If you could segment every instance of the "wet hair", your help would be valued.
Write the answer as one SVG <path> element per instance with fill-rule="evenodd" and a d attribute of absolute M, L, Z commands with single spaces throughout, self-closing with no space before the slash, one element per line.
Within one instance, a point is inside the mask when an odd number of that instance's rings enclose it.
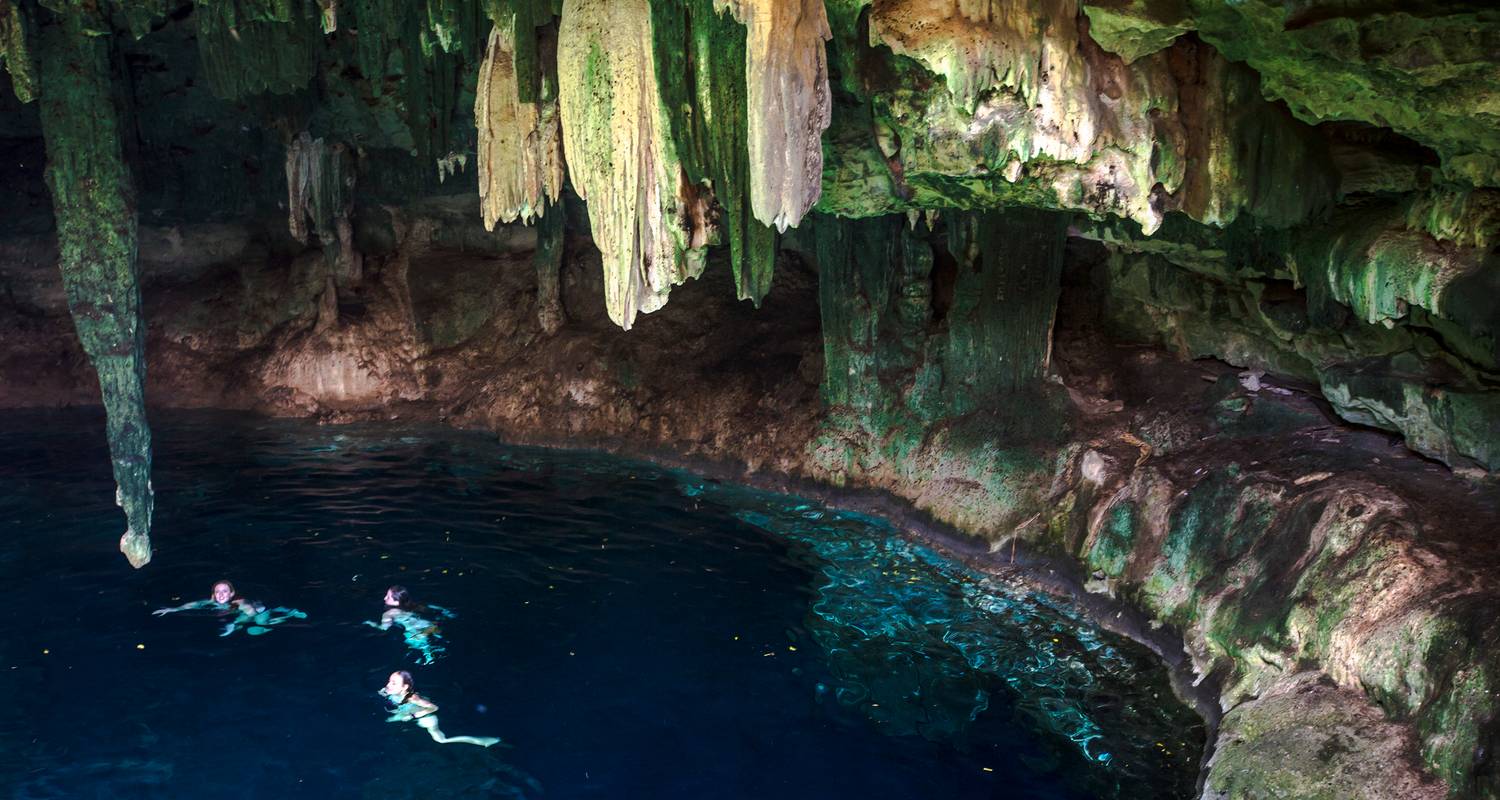
<path fill-rule="evenodd" d="M 399 585 L 392 585 L 388 590 L 392 597 L 396 602 L 396 608 L 419 615 L 429 613 L 430 609 L 427 605 L 413 600 L 410 592 L 406 587 Z"/>
<path fill-rule="evenodd" d="M 399 676 L 406 686 L 406 691 L 400 699 L 404 703 L 415 691 L 414 680 L 412 675 L 409 671 L 403 670 L 399 670 L 393 674 Z"/>

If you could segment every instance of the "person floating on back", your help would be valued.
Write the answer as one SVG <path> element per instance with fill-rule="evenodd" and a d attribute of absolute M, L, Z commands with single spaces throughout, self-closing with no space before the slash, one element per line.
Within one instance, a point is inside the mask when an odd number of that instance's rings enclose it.
<path fill-rule="evenodd" d="M 386 722 L 413 721 L 426 730 L 434 741 L 440 743 L 465 743 L 488 747 L 498 744 L 501 740 L 493 737 L 447 736 L 439 729 L 437 716 L 438 706 L 415 691 L 411 674 L 406 671 L 392 672 L 385 687 L 378 692 L 395 707 Z"/>
<path fill-rule="evenodd" d="M 385 594 L 384 601 L 386 608 L 378 622 L 365 620 L 364 624 L 382 630 L 389 630 L 394 624 L 402 628 L 406 644 L 415 652 L 419 664 L 430 664 L 446 650 L 442 643 L 438 624 L 428 618 L 439 616 L 454 618 L 454 613 L 440 606 L 419 604 L 413 601 L 408 590 L 402 586 L 391 586 Z"/>
<path fill-rule="evenodd" d="M 227 636 L 242 628 L 250 635 L 259 635 L 269 632 L 270 627 L 292 619 L 306 619 L 306 613 L 296 609 L 279 607 L 270 608 L 240 596 L 229 581 L 223 580 L 214 583 L 210 598 L 188 602 L 179 606 L 158 609 L 152 612 L 154 616 L 164 616 L 171 613 L 194 610 L 215 610 L 221 617 L 232 613 L 236 615 L 226 626 L 219 636 Z"/>

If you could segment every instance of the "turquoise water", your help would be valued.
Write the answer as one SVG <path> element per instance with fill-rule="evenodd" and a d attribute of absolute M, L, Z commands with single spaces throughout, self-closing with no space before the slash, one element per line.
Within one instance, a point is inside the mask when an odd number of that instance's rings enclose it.
<path fill-rule="evenodd" d="M 73 412 L 11 414 L 0 426 L 0 577 L 11 614 L 0 647 L 12 713 L 0 716 L 0 783 L 12 798 L 767 798 L 1143 798 L 1192 796 L 1203 737 L 1202 724 L 1172 697 L 1164 672 L 1141 647 L 1093 627 L 1064 603 L 948 562 L 875 519 L 610 457 L 504 447 L 479 434 L 380 426 L 328 427 L 209 414 L 156 414 L 158 519 L 155 561 L 135 573 L 114 550 L 120 527 L 98 415 Z M 428 666 L 392 631 L 361 625 L 380 616 L 385 587 L 396 582 L 456 615 L 439 621 L 442 653 Z M 153 617 L 150 610 L 204 597 L 220 577 L 251 599 L 307 612 L 255 636 L 222 634 L 224 619 L 208 611 Z M 387 723 L 378 690 L 394 669 L 409 669 L 449 735 L 501 736 L 505 746 L 439 745 L 411 723 Z"/>

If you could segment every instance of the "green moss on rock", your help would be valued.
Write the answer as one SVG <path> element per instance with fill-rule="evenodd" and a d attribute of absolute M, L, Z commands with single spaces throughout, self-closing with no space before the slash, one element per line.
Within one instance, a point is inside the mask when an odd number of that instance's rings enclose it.
<path fill-rule="evenodd" d="M 107 431 L 119 505 L 124 509 L 128 526 L 119 543 L 131 565 L 141 567 L 151 559 L 150 534 L 154 501 L 150 478 L 151 440 L 145 412 L 145 323 L 142 315 L 137 254 L 135 197 L 123 154 L 109 66 L 109 39 L 91 33 L 106 28 L 96 4 L 82 0 L 67 5 L 60 17 L 42 28 L 40 54 L 41 115 L 47 152 L 46 178 L 57 221 L 60 269 L 78 337 L 97 374 L 107 418 Z"/>

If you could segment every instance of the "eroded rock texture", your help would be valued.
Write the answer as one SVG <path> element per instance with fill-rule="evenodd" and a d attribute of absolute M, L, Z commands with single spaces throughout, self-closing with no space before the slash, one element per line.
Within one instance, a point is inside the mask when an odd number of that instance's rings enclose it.
<path fill-rule="evenodd" d="M 821 136 L 830 123 L 832 107 L 824 42 L 832 37 L 823 0 L 715 0 L 716 8 L 727 10 L 746 26 L 745 72 L 748 89 L 749 145 L 751 172 L 750 198 L 756 219 L 781 231 L 798 223 L 820 196 L 823 159 Z"/>
<path fill-rule="evenodd" d="M 517 36 L 535 38 L 535 29 L 528 19 L 512 13 L 491 29 L 479 73 L 475 104 L 475 118 L 478 135 L 477 165 L 482 216 L 487 230 L 499 222 L 532 221 L 560 199 L 564 177 L 561 128 L 558 113 L 555 77 L 545 75 L 541 59 L 518 57 Z"/>
<path fill-rule="evenodd" d="M 1497 796 L 1495 575 L 1493 478 L 1500 468 L 1500 146 L 1497 12 L 1476 4 L 1284 3 L 1268 0 L 405 0 L 132 2 L 0 0 L 0 173 L 10 201 L 0 226 L 0 364 L 35 381 L 0 381 L 0 404 L 89 401 L 88 363 L 98 368 L 133 556 L 143 557 L 150 507 L 131 167 L 138 184 L 159 401 L 352 419 L 406 415 L 492 428 L 511 438 L 728 459 L 747 470 L 885 492 L 1003 550 L 1020 545 L 1087 565 L 1091 589 L 1124 598 L 1179 634 L 1227 713 L 1208 796 Z M 59 328 L 67 296 L 82 350 Z M 67 285 L 46 283 L 58 261 Z"/>
<path fill-rule="evenodd" d="M 125 165 L 108 61 L 109 39 L 92 34 L 105 25 L 93 4 L 78 4 L 42 30 L 40 38 L 41 119 L 47 154 L 46 179 L 56 216 L 60 269 L 77 335 L 96 373 L 107 417 L 108 440 L 117 491 L 116 502 L 124 510 L 128 524 L 119 547 L 133 567 L 143 567 L 151 558 L 150 535 L 154 502 L 151 481 L 151 442 L 145 407 L 145 330 L 137 265 L 136 208 L 130 173 Z"/>
<path fill-rule="evenodd" d="M 1299 118 L 1307 121 L 1358 120 L 1390 128 L 1434 149 L 1448 177 L 1477 185 L 1495 185 L 1500 178 L 1500 137 L 1496 124 L 1500 109 L 1500 73 L 1495 57 L 1500 12 L 1483 4 L 1442 3 L 1407 6 L 1378 2 L 1302 5 L 1261 0 L 1148 3 L 1135 0 L 1090 1 L 1089 18 L 1108 21 L 1110 44 L 1132 54 L 1191 29 L 1231 60 L 1246 62 L 1262 76 L 1267 96 L 1282 99 Z"/>
<path fill-rule="evenodd" d="M 655 311 L 664 304 L 672 286 L 701 273 L 711 230 L 708 195 L 687 181 L 663 109 L 658 86 L 649 4 L 646 0 L 570 0 L 564 5 L 558 40 L 559 100 L 565 146 L 574 189 L 588 204 L 592 232 L 604 259 L 607 310 L 616 323 L 628 330 L 639 313 Z"/>

